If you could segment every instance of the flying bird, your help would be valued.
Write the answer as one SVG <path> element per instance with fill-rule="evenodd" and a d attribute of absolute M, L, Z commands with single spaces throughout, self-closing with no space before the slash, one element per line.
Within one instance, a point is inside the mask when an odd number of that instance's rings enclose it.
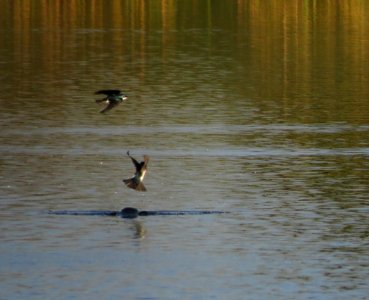
<path fill-rule="evenodd" d="M 143 180 L 147 171 L 147 167 L 149 159 L 149 156 L 145 155 L 143 156 L 144 160 L 144 161 L 139 162 L 131 156 L 130 155 L 129 151 L 127 151 L 127 154 L 131 159 L 136 169 L 135 174 L 132 178 L 128 179 L 124 179 L 123 182 L 130 188 L 134 189 L 138 191 L 146 191 L 146 189 L 143 183 Z"/>
<path fill-rule="evenodd" d="M 100 103 L 104 102 L 107 104 L 100 112 L 100 113 L 104 113 L 110 110 L 122 102 L 128 99 L 128 97 L 119 90 L 100 90 L 95 92 L 95 94 L 102 94 L 107 96 L 101 99 L 97 100 L 96 99 L 96 103 Z"/>

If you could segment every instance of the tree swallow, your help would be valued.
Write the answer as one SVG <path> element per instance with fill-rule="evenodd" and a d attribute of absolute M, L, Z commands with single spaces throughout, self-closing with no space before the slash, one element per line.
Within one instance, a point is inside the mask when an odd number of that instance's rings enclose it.
<path fill-rule="evenodd" d="M 110 110 L 122 102 L 128 99 L 128 97 L 119 90 L 100 90 L 95 92 L 95 94 L 103 94 L 107 96 L 102 99 L 96 100 L 96 103 L 99 103 L 104 102 L 108 104 L 100 111 L 100 113 L 104 113 Z"/>
<path fill-rule="evenodd" d="M 139 163 L 138 161 L 131 156 L 130 155 L 128 150 L 127 154 L 131 159 L 136 169 L 135 174 L 132 178 L 128 179 L 124 179 L 123 182 L 130 188 L 134 189 L 138 191 L 146 191 L 146 189 L 143 183 L 143 180 L 147 171 L 147 167 L 149 159 L 149 156 L 145 155 L 143 156 L 144 160 Z"/>

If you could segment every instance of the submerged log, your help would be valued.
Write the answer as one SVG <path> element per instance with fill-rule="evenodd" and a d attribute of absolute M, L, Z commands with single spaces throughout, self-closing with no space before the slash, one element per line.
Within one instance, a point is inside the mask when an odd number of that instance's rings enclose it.
<path fill-rule="evenodd" d="M 132 207 L 126 207 L 119 211 L 105 211 L 101 210 L 83 211 L 72 211 L 68 210 L 58 211 L 49 211 L 49 214 L 62 215 L 73 215 L 96 216 L 119 216 L 123 218 L 127 218 L 131 219 L 136 218 L 140 216 L 164 216 L 187 215 L 196 215 L 219 214 L 227 213 L 228 212 L 220 211 L 194 210 L 156 210 L 148 211 L 144 210 L 140 211 L 136 208 Z"/>

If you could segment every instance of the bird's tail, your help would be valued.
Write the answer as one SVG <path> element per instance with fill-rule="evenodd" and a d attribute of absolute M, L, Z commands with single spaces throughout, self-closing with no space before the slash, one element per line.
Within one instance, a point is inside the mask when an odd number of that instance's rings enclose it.
<path fill-rule="evenodd" d="M 143 183 L 141 182 L 137 182 L 134 177 L 129 179 L 124 179 L 123 181 L 126 185 L 128 187 L 134 189 L 138 191 L 146 191 L 146 189 Z"/>

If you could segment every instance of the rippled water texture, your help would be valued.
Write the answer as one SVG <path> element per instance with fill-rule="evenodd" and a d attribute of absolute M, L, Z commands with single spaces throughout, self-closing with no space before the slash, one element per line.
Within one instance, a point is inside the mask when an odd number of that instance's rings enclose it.
<path fill-rule="evenodd" d="M 369 292 L 369 199 L 369 4 L 365 1 L 120 1 L 37 1 L 0 1 L 0 104 L 0 299 L 336 299 L 366 299 Z M 114 211 L 129 206 L 143 210 L 224 211 L 228 214 L 144 216 L 132 220 L 109 216 L 48 214 L 52 211 Z M 139 160 L 146 153 L 150 158 L 145 184 L 148 192 L 142 193 L 126 188 L 121 180 L 132 176 L 134 168 L 126 153 L 127 149 Z M 121 88 L 129 99 L 105 115 L 99 113 L 101 107 L 95 103 L 95 90 Z"/>

